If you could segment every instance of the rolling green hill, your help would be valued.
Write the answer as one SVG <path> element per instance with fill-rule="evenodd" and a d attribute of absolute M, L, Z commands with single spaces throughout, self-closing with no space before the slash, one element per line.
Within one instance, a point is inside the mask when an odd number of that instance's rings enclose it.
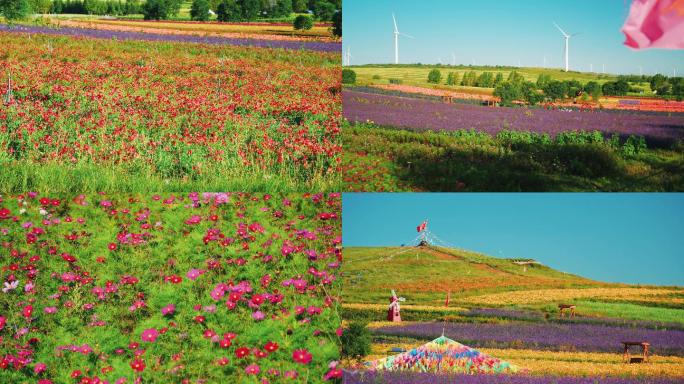
<path fill-rule="evenodd" d="M 519 72 L 527 81 L 535 82 L 540 74 L 546 74 L 555 80 L 576 80 L 584 84 L 590 81 L 595 81 L 602 84 L 608 81 L 616 81 L 617 75 L 573 71 L 565 72 L 559 69 L 549 68 L 523 67 L 462 66 L 433 65 L 383 65 L 375 64 L 371 65 L 355 66 L 349 67 L 357 73 L 357 85 L 388 85 L 391 78 L 401 80 L 402 84 L 439 89 L 484 94 L 492 94 L 493 88 L 481 88 L 460 86 L 449 86 L 445 84 L 447 76 L 450 72 L 458 73 L 459 82 L 463 77 L 464 73 L 474 71 L 478 76 L 484 72 L 501 73 L 506 80 L 511 71 Z M 442 74 L 442 81 L 438 84 L 432 84 L 427 82 L 428 73 L 435 68 L 440 70 Z M 646 83 L 632 85 L 633 87 L 642 89 L 650 95 L 650 86 Z"/>

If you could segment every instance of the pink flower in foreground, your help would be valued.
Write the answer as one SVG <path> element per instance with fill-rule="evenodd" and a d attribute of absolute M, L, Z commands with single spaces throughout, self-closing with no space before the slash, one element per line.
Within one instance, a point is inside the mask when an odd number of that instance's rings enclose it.
<path fill-rule="evenodd" d="M 164 307 L 161 309 L 161 313 L 165 316 L 169 315 L 173 315 L 175 312 L 175 305 L 173 304 L 168 304 L 168 305 Z"/>
<path fill-rule="evenodd" d="M 46 364 L 38 362 L 34 367 L 34 372 L 35 374 L 39 374 L 45 371 L 47 367 Z"/>
<path fill-rule="evenodd" d="M 159 334 L 157 330 L 153 328 L 152 329 L 148 329 L 143 331 L 141 337 L 143 341 L 152 342 L 154 342 L 157 338 Z"/>
<path fill-rule="evenodd" d="M 258 365 L 254 364 L 250 364 L 245 368 L 245 372 L 249 375 L 256 375 L 260 372 L 260 368 Z"/>
<path fill-rule="evenodd" d="M 264 313 L 260 311 L 257 311 L 252 314 L 252 318 L 257 321 L 260 321 L 264 319 L 265 317 Z"/>
<path fill-rule="evenodd" d="M 56 313 L 57 309 L 56 307 L 45 307 L 44 310 L 44 312 L 48 314 L 52 314 Z"/>
<path fill-rule="evenodd" d="M 204 272 L 200 270 L 193 268 L 188 272 L 186 276 L 191 280 L 195 280 Z"/>

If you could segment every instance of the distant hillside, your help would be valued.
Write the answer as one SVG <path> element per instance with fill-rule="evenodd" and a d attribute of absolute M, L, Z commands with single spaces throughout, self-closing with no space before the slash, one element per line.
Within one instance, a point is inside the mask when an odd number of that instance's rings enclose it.
<path fill-rule="evenodd" d="M 661 301 L 668 295 L 676 301 L 682 290 L 657 287 L 640 287 L 621 284 L 609 284 L 558 271 L 540 264 L 519 263 L 530 259 L 502 259 L 464 250 L 435 247 L 403 247 L 367 248 L 347 247 L 343 252 L 345 261 L 343 265 L 344 290 L 343 295 L 346 303 L 386 303 L 391 289 L 395 289 L 399 295 L 407 298 L 407 304 L 418 305 L 438 305 L 444 302 L 446 292 L 450 291 L 452 305 L 471 306 L 480 305 L 491 306 L 547 304 L 574 300 L 595 300 L 619 302 L 623 299 L 633 302 Z"/>

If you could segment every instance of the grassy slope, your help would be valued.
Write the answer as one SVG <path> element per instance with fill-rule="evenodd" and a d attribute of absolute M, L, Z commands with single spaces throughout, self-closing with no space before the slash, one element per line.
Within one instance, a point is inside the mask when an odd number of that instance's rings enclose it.
<path fill-rule="evenodd" d="M 399 295 L 406 298 L 405 309 L 409 320 L 447 316 L 452 316 L 443 306 L 446 292 L 451 291 L 450 307 L 493 307 L 524 308 L 546 312 L 555 312 L 558 302 L 576 302 L 580 314 L 638 320 L 651 320 L 665 322 L 680 322 L 684 307 L 671 297 L 683 295 L 684 291 L 678 287 L 646 287 L 621 284 L 609 284 L 558 271 L 543 265 L 530 266 L 526 270 L 507 259 L 501 259 L 459 249 L 406 247 L 402 249 L 397 247 L 361 248 L 345 248 L 343 295 L 346 303 L 361 303 L 349 309 L 357 315 L 365 309 L 366 314 L 384 312 L 370 304 L 383 304 L 387 302 L 390 290 L 395 289 Z M 531 298 L 530 302 L 521 301 L 517 304 L 501 304 L 494 300 L 480 300 L 486 298 L 504 297 L 515 291 L 526 291 L 522 297 Z M 651 298 L 653 302 L 641 302 L 645 298 Z"/>
<path fill-rule="evenodd" d="M 534 288 L 594 287 L 605 286 L 605 284 L 557 271 L 545 266 L 528 267 L 526 273 L 522 267 L 514 264 L 509 260 L 490 257 L 482 254 L 456 249 L 434 248 L 405 248 L 406 252 L 386 259 L 400 249 L 396 248 L 345 248 L 344 253 L 345 260 L 344 267 L 345 282 L 343 294 L 346 302 L 376 303 L 386 301 L 390 290 L 395 288 L 400 296 L 407 297 L 407 304 L 415 304 L 426 305 L 443 303 L 447 291 L 451 289 L 454 306 L 462 298 L 481 294 Z"/>

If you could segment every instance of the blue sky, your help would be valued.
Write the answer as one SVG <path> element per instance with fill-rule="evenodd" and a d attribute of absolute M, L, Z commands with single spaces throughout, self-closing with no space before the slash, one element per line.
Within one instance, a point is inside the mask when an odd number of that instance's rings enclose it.
<path fill-rule="evenodd" d="M 345 193 L 343 197 L 343 246 L 396 246 L 409 242 L 417 236 L 416 227 L 425 219 L 429 219 L 429 229 L 441 239 L 460 248 L 484 253 L 492 256 L 510 258 L 532 258 L 556 269 L 603 281 L 616 282 L 684 286 L 684 194 L 495 194 L 477 193 L 473 194 L 407 193 L 400 194 L 364 193 Z"/>
<path fill-rule="evenodd" d="M 630 0 L 501 0 L 497 1 L 473 0 L 344 0 L 344 31 L 343 52 L 351 48 L 352 64 L 383 63 L 394 62 L 394 52 L 392 13 L 396 14 L 400 32 L 413 36 L 416 39 L 400 38 L 400 63 L 438 63 L 439 59 L 446 64 L 452 63 L 452 53 L 456 54 L 456 64 L 472 64 L 474 58 L 476 65 L 502 65 L 543 66 L 543 56 L 547 56 L 547 66 L 558 68 L 562 66 L 564 41 L 558 30 L 553 25 L 554 20 L 568 33 L 581 33 L 570 40 L 570 65 L 572 70 L 589 71 L 592 62 L 594 71 L 600 72 L 604 63 L 608 73 L 639 73 L 639 65 L 648 74 L 659 72 L 671 76 L 675 67 L 678 76 L 684 75 L 684 51 L 660 50 L 634 51 L 623 45 L 624 37 L 620 30 L 628 14 Z"/>

